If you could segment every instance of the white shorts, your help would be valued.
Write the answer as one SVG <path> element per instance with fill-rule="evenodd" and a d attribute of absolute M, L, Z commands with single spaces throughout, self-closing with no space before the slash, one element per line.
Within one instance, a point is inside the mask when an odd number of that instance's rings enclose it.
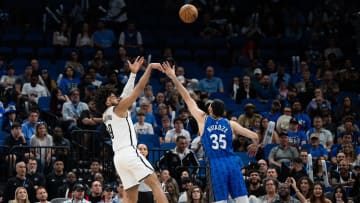
<path fill-rule="evenodd" d="M 120 150 L 115 152 L 114 157 L 114 163 L 116 170 L 122 181 L 125 190 L 126 190 L 139 184 L 141 180 L 142 180 L 155 171 L 152 166 L 146 158 L 135 148 L 129 146 Z"/>

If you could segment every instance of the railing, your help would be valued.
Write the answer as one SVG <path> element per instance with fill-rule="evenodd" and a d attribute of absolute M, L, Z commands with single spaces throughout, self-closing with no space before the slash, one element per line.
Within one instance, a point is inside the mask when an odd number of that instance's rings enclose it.
<path fill-rule="evenodd" d="M 9 153 L 10 149 L 9 147 L 4 145 L 0 145 L 0 182 L 3 182 L 7 180 L 8 176 L 7 177 L 8 172 L 8 168 L 9 168 L 7 163 L 5 159 L 6 159 L 6 155 Z"/>

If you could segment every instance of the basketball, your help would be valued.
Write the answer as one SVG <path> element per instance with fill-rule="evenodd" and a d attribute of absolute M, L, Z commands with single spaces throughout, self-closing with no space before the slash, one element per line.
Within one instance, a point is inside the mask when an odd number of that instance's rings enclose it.
<path fill-rule="evenodd" d="M 183 21 L 185 23 L 192 23 L 196 20 L 198 16 L 198 12 L 197 8 L 193 5 L 189 4 L 186 4 L 182 6 L 179 11 L 179 16 L 182 22 Z"/>

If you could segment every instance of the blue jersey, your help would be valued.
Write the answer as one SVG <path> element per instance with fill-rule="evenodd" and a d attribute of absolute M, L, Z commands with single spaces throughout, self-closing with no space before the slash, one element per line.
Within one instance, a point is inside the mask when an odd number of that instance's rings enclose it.
<path fill-rule="evenodd" d="M 211 198 L 214 202 L 227 200 L 229 193 L 234 198 L 240 197 L 242 196 L 247 197 L 247 192 L 245 183 L 241 171 L 239 157 L 234 154 L 232 146 L 232 129 L 228 120 L 223 118 L 217 119 L 207 116 L 205 122 L 204 131 L 202 135 L 201 140 L 208 162 L 208 168 L 209 179 L 208 183 L 210 200 Z"/>
<path fill-rule="evenodd" d="M 229 122 L 227 119 L 223 118 L 217 120 L 209 116 L 206 117 L 204 131 L 201 139 L 203 146 L 204 150 L 208 159 L 218 158 L 231 156 L 235 155 L 233 151 L 232 144 L 232 130 Z"/>

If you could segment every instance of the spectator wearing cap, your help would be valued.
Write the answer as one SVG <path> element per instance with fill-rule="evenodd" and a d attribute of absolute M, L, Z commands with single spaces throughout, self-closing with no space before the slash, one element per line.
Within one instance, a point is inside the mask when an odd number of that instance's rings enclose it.
<path fill-rule="evenodd" d="M 277 89 L 272 85 L 271 78 L 270 79 L 269 75 L 264 75 L 261 81 L 259 86 L 256 89 L 257 94 L 258 92 L 258 99 L 262 102 L 266 102 L 269 100 L 275 99 L 279 99 L 279 93 Z"/>
<path fill-rule="evenodd" d="M 330 152 L 331 148 L 333 144 L 333 136 L 331 132 L 323 127 L 323 120 L 321 116 L 315 116 L 313 119 L 313 128 L 310 128 L 306 133 L 307 137 L 311 138 L 310 137 L 313 133 L 317 133 L 319 135 L 319 139 L 320 143 L 324 147 Z"/>
<path fill-rule="evenodd" d="M 272 121 L 276 123 L 278 119 L 281 115 L 281 104 L 279 100 L 273 100 L 272 102 L 270 111 L 265 112 L 261 112 L 261 114 L 263 117 L 267 117 L 269 121 Z"/>
<path fill-rule="evenodd" d="M 306 135 L 304 131 L 298 128 L 299 124 L 298 120 L 294 117 L 290 119 L 289 123 L 289 127 L 287 131 L 287 133 L 289 136 L 289 141 L 290 145 L 294 146 L 294 147 L 298 148 L 303 145 L 308 143 L 308 140 Z"/>
<path fill-rule="evenodd" d="M 16 122 L 21 123 L 21 119 L 17 116 L 16 108 L 15 104 L 11 104 L 13 103 L 9 104 L 8 105 L 5 110 L 4 115 L 4 119 L 2 123 L 2 130 L 5 132 L 10 133 L 11 131 L 11 127 L 14 122 Z"/>
<path fill-rule="evenodd" d="M 255 119 L 260 115 L 254 112 L 256 112 L 256 108 L 254 104 L 250 103 L 247 103 L 244 107 L 244 113 L 239 116 L 237 122 L 241 125 L 246 128 L 251 128 L 253 123 L 254 123 Z"/>
<path fill-rule="evenodd" d="M 253 73 L 253 77 L 254 75 L 252 82 L 253 85 L 255 89 L 258 89 L 259 86 L 261 86 L 261 81 L 263 77 L 263 73 L 261 69 L 260 68 L 256 68 Z"/>
<path fill-rule="evenodd" d="M 88 105 L 80 100 L 80 94 L 79 89 L 75 88 L 71 90 L 70 99 L 70 101 L 64 103 L 62 109 L 63 122 L 65 120 L 66 130 L 70 130 L 77 126 L 77 123 L 80 117 L 82 112 L 89 109 Z"/>
<path fill-rule="evenodd" d="M 109 184 L 105 184 L 104 187 L 102 195 L 103 196 L 103 200 L 97 203 L 116 203 L 116 199 L 115 201 L 113 197 L 114 195 L 114 190 L 113 186 Z"/>
<path fill-rule="evenodd" d="M 31 77 L 31 82 L 29 83 L 25 83 L 22 88 L 21 93 L 22 97 L 26 98 L 27 100 L 28 101 L 37 104 L 40 97 L 50 96 L 49 91 L 48 93 L 46 89 L 43 85 L 39 84 L 39 79 L 38 75 L 33 74 Z"/>
<path fill-rule="evenodd" d="M 328 151 L 324 146 L 320 144 L 320 134 L 315 132 L 310 135 L 310 140 L 311 148 L 309 149 L 309 153 L 312 155 L 313 159 L 322 159 L 327 160 L 328 158 Z"/>
<path fill-rule="evenodd" d="M 187 108 L 183 108 L 179 110 L 179 112 L 178 117 L 183 121 L 184 125 L 184 129 L 188 131 L 191 135 L 193 138 L 193 136 L 198 134 L 198 126 L 196 121 Z"/>
<path fill-rule="evenodd" d="M 269 158 L 269 164 L 281 168 L 282 164 L 289 164 L 291 160 L 299 156 L 298 150 L 294 147 L 290 146 L 289 141 L 289 137 L 287 133 L 286 132 L 282 132 L 279 134 L 279 138 L 280 142 L 278 146 L 272 148 L 269 155 L 268 160 Z"/>
<path fill-rule="evenodd" d="M 256 90 L 252 85 L 250 76 L 246 75 L 245 74 L 242 78 L 242 81 L 239 85 L 238 89 L 236 90 L 235 101 L 240 104 L 243 100 L 248 99 L 255 99 L 257 98 L 257 94 Z"/>
<path fill-rule="evenodd" d="M 72 189 L 73 191 L 73 198 L 65 201 L 62 203 L 90 203 L 90 201 L 86 200 L 85 195 L 85 190 L 86 188 L 80 183 L 78 183 L 74 185 Z"/>
<path fill-rule="evenodd" d="M 258 170 L 254 169 L 255 170 L 250 170 L 248 174 L 248 178 L 246 182 L 246 186 L 248 191 L 248 196 L 253 195 L 257 197 L 259 197 L 266 194 L 264 187 L 262 187 L 261 182 L 262 177 L 261 179 L 260 173 Z"/>
<path fill-rule="evenodd" d="M 40 73 L 42 73 L 39 76 L 39 83 L 46 89 L 48 96 L 50 96 L 50 92 L 54 89 L 55 89 L 57 85 L 56 84 L 56 83 L 51 77 L 49 74 L 48 69 L 42 69 Z"/>
<path fill-rule="evenodd" d="M 215 72 L 214 67 L 210 66 L 207 66 L 206 71 L 205 78 L 204 78 L 199 81 L 199 91 L 209 93 L 220 92 L 224 92 L 224 88 L 223 83 L 221 78 L 217 77 L 215 77 Z"/>
<path fill-rule="evenodd" d="M 145 112 L 141 109 L 137 111 L 137 121 L 138 122 L 134 123 L 134 127 L 135 131 L 138 136 L 141 135 L 154 135 L 154 130 L 151 124 L 146 122 L 145 121 L 146 112 Z"/>
<path fill-rule="evenodd" d="M 298 124 L 299 122 L 298 128 L 306 132 L 308 130 L 311 128 L 311 120 L 309 115 L 303 111 L 301 102 L 299 101 L 295 101 L 292 105 L 292 115 L 296 120 L 297 118 Z"/>

